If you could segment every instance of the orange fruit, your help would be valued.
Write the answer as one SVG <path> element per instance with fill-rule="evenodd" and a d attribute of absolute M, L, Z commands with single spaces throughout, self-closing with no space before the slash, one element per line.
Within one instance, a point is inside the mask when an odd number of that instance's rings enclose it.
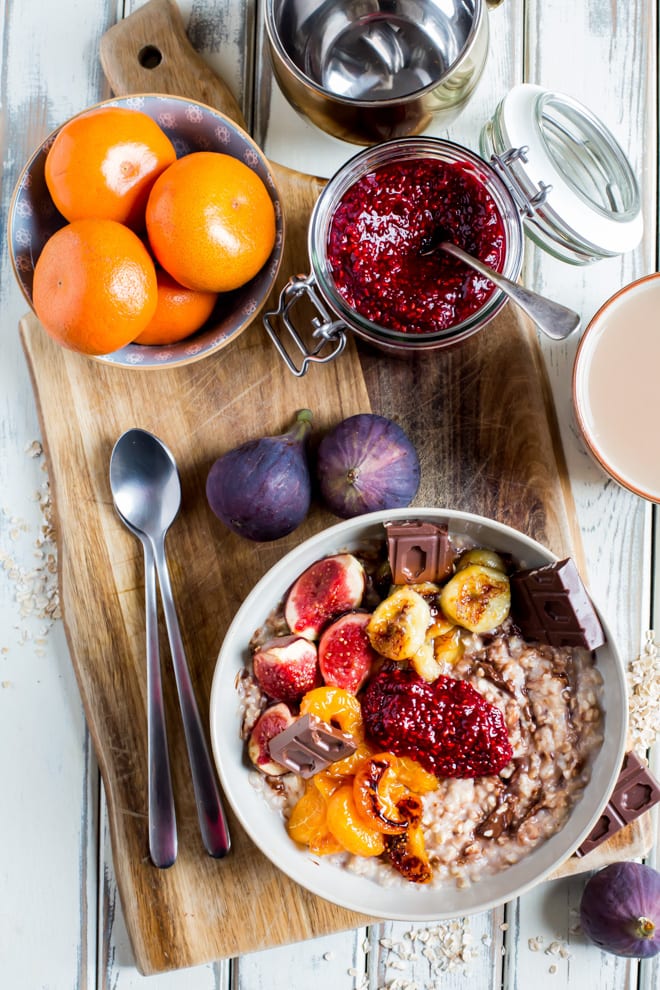
<path fill-rule="evenodd" d="M 170 344 L 188 337 L 205 323 L 213 310 L 217 297 L 217 293 L 189 289 L 181 285 L 162 269 L 156 269 L 158 298 L 155 314 L 143 332 L 135 339 L 135 343 L 146 345 L 161 345 Z"/>
<path fill-rule="evenodd" d="M 100 107 L 71 118 L 58 132 L 48 153 L 45 164 L 45 179 L 54 204 L 67 220 L 90 218 L 112 219 L 138 229 L 144 226 L 144 213 L 149 192 L 158 175 L 176 160 L 176 152 L 170 140 L 152 118 L 140 111 L 117 107 Z"/>
<path fill-rule="evenodd" d="M 154 263 L 139 237 L 127 227 L 112 220 L 83 219 L 64 226 L 48 239 L 35 265 L 33 287 L 33 307 L 47 332 L 59 343 L 73 350 L 92 355 L 108 354 L 119 349 L 140 335 L 152 318 L 157 305 L 157 283 Z"/>
<path fill-rule="evenodd" d="M 147 232 L 152 249 L 159 263 L 180 283 L 190 288 L 207 291 L 224 292 L 238 288 L 255 276 L 267 261 L 275 242 L 275 214 L 272 200 L 261 178 L 243 162 L 229 155 L 213 152 L 196 152 L 179 159 L 156 179 L 148 200 L 146 214 Z"/>

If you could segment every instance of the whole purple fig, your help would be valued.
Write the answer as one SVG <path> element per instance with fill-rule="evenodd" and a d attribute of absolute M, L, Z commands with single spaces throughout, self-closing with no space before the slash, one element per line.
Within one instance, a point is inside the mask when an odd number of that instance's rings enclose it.
<path fill-rule="evenodd" d="M 206 485 L 207 500 L 212 510 L 225 525 L 236 533 L 254 541 L 271 541 L 289 534 L 304 520 L 309 510 L 311 495 L 311 483 L 305 448 L 312 421 L 312 413 L 306 409 L 298 411 L 296 420 L 289 431 L 282 435 L 255 439 L 227 452 L 215 461 L 209 472 Z"/>
<path fill-rule="evenodd" d="M 318 449 L 317 471 L 322 499 L 336 515 L 346 518 L 377 510 L 404 507 L 410 504 L 419 487 L 420 471 L 419 459 L 415 448 L 401 427 L 385 417 L 372 414 L 358 414 L 345 419 L 324 437 Z"/>
<path fill-rule="evenodd" d="M 660 873 L 648 866 L 631 861 L 610 864 L 591 877 L 583 892 L 580 908 L 580 918 L 583 931 L 593 942 L 607 952 L 625 957 L 644 958 L 653 956 L 660 952 Z"/>

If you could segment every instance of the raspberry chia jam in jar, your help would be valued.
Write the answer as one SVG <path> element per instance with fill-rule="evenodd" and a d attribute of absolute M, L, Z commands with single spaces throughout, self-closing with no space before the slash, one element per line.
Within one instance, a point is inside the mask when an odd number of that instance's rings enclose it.
<path fill-rule="evenodd" d="M 484 327 L 504 306 L 508 298 L 488 280 L 431 246 L 441 240 L 451 240 L 514 281 L 519 277 L 523 254 L 523 230 L 519 207 L 496 169 L 463 146 L 429 136 L 390 141 L 356 154 L 329 181 L 315 205 L 308 229 L 308 248 L 312 271 L 309 276 L 291 279 L 280 297 L 280 308 L 264 316 L 265 327 L 293 374 L 303 375 L 310 363 L 328 361 L 342 351 L 348 330 L 383 351 L 403 357 L 456 344 Z M 306 346 L 295 311 L 298 300 L 305 295 L 318 314 L 312 321 L 312 347 Z M 286 336 L 305 357 L 298 368 L 283 341 Z"/>
<path fill-rule="evenodd" d="M 440 240 L 450 240 L 499 272 L 505 262 L 506 240 L 503 219 L 481 175 L 466 162 L 448 162 L 426 157 L 384 164 L 362 176 L 346 191 L 334 212 L 329 235 L 328 264 L 334 284 L 348 306 L 373 323 L 410 335 L 445 331 L 471 317 L 493 295 L 493 283 L 433 245 Z"/>

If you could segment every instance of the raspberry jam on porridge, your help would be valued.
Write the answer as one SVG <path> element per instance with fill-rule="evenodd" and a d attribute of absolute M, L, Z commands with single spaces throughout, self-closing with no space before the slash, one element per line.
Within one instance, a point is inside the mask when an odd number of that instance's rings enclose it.
<path fill-rule="evenodd" d="M 506 243 L 504 223 L 493 198 L 475 168 L 466 162 L 444 162 L 430 157 L 383 164 L 359 178 L 342 197 L 333 215 L 327 252 L 328 263 L 336 288 L 347 304 L 359 314 L 386 329 L 413 334 L 436 333 L 462 322 L 482 307 L 494 290 L 493 283 L 439 249 L 428 251 L 428 247 L 442 239 L 450 240 L 500 272 L 504 266 Z"/>
<path fill-rule="evenodd" d="M 356 552 L 342 552 L 316 561 L 299 576 L 250 641 L 250 660 L 238 681 L 243 734 L 255 784 L 269 804 L 278 809 L 291 840 L 309 852 L 382 884 L 468 885 L 511 865 L 563 827 L 589 780 L 591 763 L 602 745 L 601 679 L 592 649 L 527 640 L 521 630 L 526 621 L 517 611 L 516 588 L 526 573 L 489 548 L 469 546 L 448 536 L 450 567 L 439 580 L 394 586 L 384 540 Z M 331 742 L 339 755 L 322 755 Z"/>

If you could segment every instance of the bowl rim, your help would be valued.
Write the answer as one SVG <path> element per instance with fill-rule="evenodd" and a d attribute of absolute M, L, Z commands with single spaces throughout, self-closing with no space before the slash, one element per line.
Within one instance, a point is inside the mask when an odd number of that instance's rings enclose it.
<path fill-rule="evenodd" d="M 148 371 L 167 370 L 191 364 L 217 353 L 231 343 L 256 321 L 273 291 L 282 265 L 286 236 L 286 220 L 282 194 L 270 161 L 257 143 L 244 127 L 223 111 L 197 99 L 176 94 L 143 91 L 134 93 L 118 94 L 90 105 L 73 114 L 49 132 L 34 150 L 20 171 L 11 194 L 7 215 L 6 238 L 14 279 L 31 311 L 36 316 L 31 296 L 26 289 L 16 263 L 13 234 L 17 200 L 24 186 L 25 180 L 37 160 L 63 127 L 71 121 L 100 108 L 125 105 L 131 102 L 145 99 L 168 100 L 184 105 L 199 107 L 219 118 L 237 131 L 246 143 L 254 150 L 270 179 L 270 193 L 276 207 L 276 227 L 279 239 L 265 264 L 270 266 L 274 262 L 276 266 L 270 278 L 270 285 L 257 309 L 244 319 L 243 323 L 225 339 L 196 353 L 188 353 L 179 358 L 147 364 L 126 360 L 120 361 L 112 358 L 129 348 L 148 345 L 137 345 L 133 342 L 107 355 L 84 355 L 106 366 L 119 367 L 126 370 Z M 191 342 L 195 334 L 173 344 L 165 345 L 156 345 L 161 353 Z"/>
<path fill-rule="evenodd" d="M 577 424 L 582 438 L 593 458 L 616 483 L 633 494 L 655 504 L 660 504 L 660 490 L 655 494 L 650 493 L 630 479 L 625 477 L 610 463 L 598 444 L 588 423 L 583 410 L 585 383 L 589 361 L 588 353 L 600 328 L 603 319 L 611 308 L 622 300 L 624 296 L 637 291 L 660 279 L 660 272 L 653 272 L 632 281 L 621 287 L 604 302 L 590 320 L 579 342 L 573 365 L 572 382 L 572 403 Z"/>
<path fill-rule="evenodd" d="M 628 715 L 627 690 L 624 667 L 607 623 L 595 605 L 606 636 L 606 645 L 598 649 L 609 651 L 609 674 L 601 700 L 607 726 L 599 752 L 594 755 L 591 778 L 563 827 L 516 863 L 466 888 L 467 893 L 448 884 L 430 888 L 432 905 L 416 885 L 388 887 L 334 866 L 296 846 L 288 837 L 281 816 L 249 782 L 250 769 L 244 761 L 244 745 L 237 727 L 238 703 L 234 678 L 241 668 L 232 666 L 232 648 L 237 639 L 245 645 L 233 658 L 246 654 L 249 633 L 255 627 L 254 608 L 273 584 L 279 583 L 280 598 L 286 591 L 283 577 L 290 572 L 294 577 L 315 559 L 328 553 L 339 552 L 356 530 L 353 545 L 360 540 L 357 529 L 367 530 L 390 520 L 419 519 L 430 521 L 444 521 L 460 535 L 470 535 L 470 529 L 485 528 L 504 540 L 512 540 L 535 560 L 556 561 L 558 556 L 534 539 L 507 525 L 470 512 L 440 508 L 406 508 L 366 514 L 325 528 L 291 550 L 263 575 L 243 601 L 226 633 L 214 668 L 209 709 L 210 733 L 214 759 L 224 793 L 243 829 L 266 857 L 285 874 L 312 893 L 336 905 L 375 918 L 408 921 L 444 920 L 488 910 L 523 894 L 548 877 L 571 856 L 589 834 L 604 809 L 618 777 L 626 745 Z M 580 828 L 573 827 L 569 842 L 560 840 L 593 783 L 591 810 L 576 817 L 584 819 Z M 265 841 L 258 827 L 275 816 L 282 833 Z M 327 878 L 331 869 L 336 873 L 335 887 L 328 893 Z M 251 818 L 248 805 L 257 796 L 259 813 Z M 398 907 L 387 906 L 386 892 L 393 890 Z M 539 860 L 539 868 L 529 877 L 529 861 Z M 237 701 L 232 712 L 226 698 L 230 690 Z M 602 796 L 593 801 L 597 781 Z M 500 889 L 501 877 L 510 880 Z M 276 605 L 270 597 L 268 611 Z"/>

